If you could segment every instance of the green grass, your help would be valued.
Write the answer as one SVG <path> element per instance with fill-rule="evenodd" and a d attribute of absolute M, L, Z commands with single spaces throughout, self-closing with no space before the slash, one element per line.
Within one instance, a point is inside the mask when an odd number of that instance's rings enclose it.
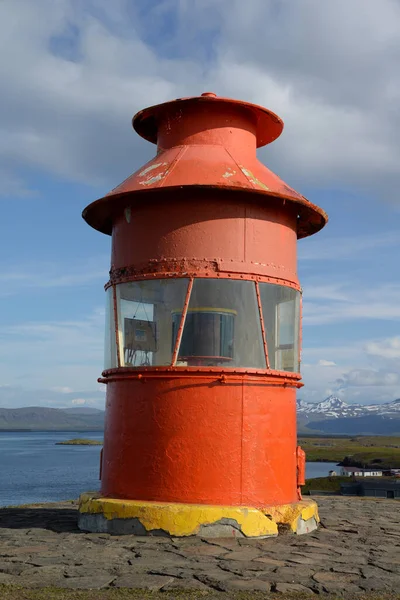
<path fill-rule="evenodd" d="M 73 439 L 59 442 L 56 442 L 56 445 L 103 445 L 103 442 L 98 440 L 86 439 L 77 438 Z"/>
<path fill-rule="evenodd" d="M 351 466 L 384 468 L 400 468 L 400 437 L 378 436 L 336 437 L 303 437 L 299 436 L 299 443 L 305 451 L 307 456 L 307 461 L 326 462 L 343 462 L 346 458 L 346 465 Z"/>
<path fill-rule="evenodd" d="M 340 462 L 344 461 L 347 466 L 386 468 L 400 468 L 400 437 L 381 436 L 331 437 L 300 436 L 298 441 L 306 452 L 308 461 L 319 462 Z M 103 445 L 103 441 L 77 438 L 60 442 L 56 445 Z"/>
<path fill-rule="evenodd" d="M 349 477 L 333 476 L 335 477 L 323 477 L 311 479 L 306 480 L 306 484 L 301 488 L 303 494 L 307 494 L 310 490 L 313 491 L 322 491 L 339 492 L 341 483 L 349 483 Z"/>

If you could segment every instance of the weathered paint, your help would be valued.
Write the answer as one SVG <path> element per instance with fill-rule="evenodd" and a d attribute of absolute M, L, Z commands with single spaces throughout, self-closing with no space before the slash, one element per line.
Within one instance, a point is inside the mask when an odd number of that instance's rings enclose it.
<path fill-rule="evenodd" d="M 141 185 L 150 186 L 157 182 L 158 182 L 162 180 L 165 174 L 166 173 L 162 172 L 152 177 L 145 181 L 140 182 Z"/>
<path fill-rule="evenodd" d="M 292 504 L 263 507 L 262 511 L 269 516 L 276 523 L 289 525 L 293 532 L 297 532 L 298 520 L 308 521 L 313 518 L 319 523 L 318 507 L 315 501 L 309 500 L 302 500 Z"/>
<path fill-rule="evenodd" d="M 102 514 L 107 520 L 118 519 L 132 519 L 137 518 L 147 531 L 161 530 L 173 536 L 187 536 L 196 534 L 202 525 L 210 525 L 224 519 L 235 521 L 245 537 L 257 537 L 274 536 L 278 534 L 278 528 L 275 522 L 261 511 L 251 507 L 233 507 L 186 504 L 142 502 L 92 497 L 89 493 L 81 496 L 79 509 L 81 513 Z"/>
<path fill-rule="evenodd" d="M 254 186 L 255 188 L 260 187 L 267 191 L 271 191 L 269 187 L 264 183 L 255 177 L 251 171 L 241 166 L 241 170 L 244 174 Z"/>
<path fill-rule="evenodd" d="M 230 192 L 247 192 L 257 195 L 257 202 L 264 205 L 282 207 L 284 202 L 290 205 L 298 218 L 296 233 L 298 238 L 305 237 L 318 231 L 326 224 L 327 216 L 323 210 L 310 202 L 284 182 L 257 159 L 256 148 L 269 143 L 280 136 L 283 126 L 282 121 L 270 111 L 256 105 L 215 97 L 207 97 L 182 99 L 140 111 L 134 118 L 133 126 L 143 138 L 158 144 L 157 156 L 103 198 L 93 203 L 85 209 L 83 216 L 90 225 L 107 234 L 111 234 L 116 205 L 122 205 L 132 193 L 151 194 L 150 198 L 137 199 L 141 204 L 155 201 L 161 191 L 163 201 L 182 187 L 200 187 L 203 191 L 203 197 L 207 197 L 209 188 Z M 149 179 L 144 186 L 143 173 L 153 172 L 158 168 L 162 169 L 163 176 Z M 229 172 L 235 175 L 227 177 L 222 175 Z M 256 200 L 248 198 L 246 204 Z M 190 198 L 186 197 L 186 202 L 191 202 Z"/>
<path fill-rule="evenodd" d="M 235 507 L 231 506 L 216 506 L 177 503 L 161 503 L 113 499 L 100 497 L 96 494 L 87 493 L 80 496 L 79 509 L 80 514 L 101 515 L 109 521 L 120 519 L 127 520 L 137 519 L 148 534 L 155 532 L 180 537 L 198 534 L 202 527 L 217 524 L 222 521 L 230 521 L 244 537 L 265 537 L 278 535 L 278 525 L 288 525 L 293 533 L 297 533 L 299 528 L 299 519 L 305 522 L 313 520 L 319 521 L 317 504 L 312 500 L 304 501 L 292 505 L 278 506 L 269 506 L 260 510 L 250 506 Z"/>
<path fill-rule="evenodd" d="M 143 170 L 139 172 L 139 177 L 143 177 L 144 176 L 153 170 L 158 168 L 160 167 L 167 166 L 167 163 L 163 162 L 165 163 L 154 163 L 149 166 Z"/>
<path fill-rule="evenodd" d="M 132 215 L 131 223 L 127 223 L 123 214 L 116 214 L 113 221 L 112 253 L 111 260 L 113 270 L 133 268 L 142 274 L 167 271 L 168 261 L 174 264 L 174 270 L 177 274 L 190 270 L 190 263 L 195 261 L 197 273 L 229 274 L 237 273 L 241 276 L 251 274 L 268 276 L 299 284 L 297 272 L 297 218 L 292 206 L 280 207 L 270 204 L 261 204 L 255 195 L 239 195 L 210 189 L 206 194 L 196 188 L 190 191 L 190 203 L 188 199 L 188 190 L 184 188 L 173 192 L 166 190 L 164 196 L 147 202 L 135 201 L 135 195 L 129 196 Z M 113 199 L 114 211 L 118 205 L 117 201 Z"/>
<path fill-rule="evenodd" d="M 224 178 L 228 178 L 234 176 L 236 173 L 236 171 L 229 168 L 228 168 L 226 172 L 221 176 Z"/>

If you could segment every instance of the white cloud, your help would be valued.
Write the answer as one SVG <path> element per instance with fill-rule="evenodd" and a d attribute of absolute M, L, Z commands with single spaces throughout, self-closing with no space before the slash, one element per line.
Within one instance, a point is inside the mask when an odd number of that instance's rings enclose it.
<path fill-rule="evenodd" d="M 400 245 L 400 237 L 397 231 L 395 232 L 387 232 L 377 235 L 355 235 L 351 237 L 343 237 L 331 238 L 324 236 L 318 236 L 302 241 L 299 247 L 298 256 L 300 261 L 335 261 L 344 259 L 346 260 L 355 258 L 359 259 L 360 253 L 365 260 L 366 253 L 370 250 L 376 252 L 376 250 L 383 248 L 390 248 Z"/>
<path fill-rule="evenodd" d="M 43 292 L 45 289 L 70 287 L 79 288 L 90 286 L 97 281 L 100 283 L 106 281 L 109 261 L 109 257 L 99 256 L 94 258 L 86 259 L 78 264 L 47 262 L 24 263 L 23 265 L 10 265 L 2 270 L 0 274 L 0 297 L 25 294 L 34 290 Z"/>
<path fill-rule="evenodd" d="M 324 283 L 321 279 L 321 282 L 316 284 L 305 284 L 304 289 L 305 302 L 309 302 L 310 300 L 314 300 L 343 301 L 348 301 L 348 292 L 343 288 L 345 287 L 343 283 Z"/>
<path fill-rule="evenodd" d="M 371 359 L 367 349 L 370 342 L 353 341 L 341 346 L 326 346 L 309 348 L 305 347 L 303 351 L 304 361 L 302 367 L 303 380 L 305 387 L 299 391 L 299 397 L 313 401 L 320 401 L 333 393 L 348 403 L 354 402 L 363 404 L 380 403 L 394 400 L 400 396 L 400 373 L 392 364 L 388 364 L 386 359 L 379 365 L 370 366 Z M 325 362 L 336 363 L 327 368 Z M 330 360 L 319 359 L 322 356 L 328 356 Z"/>
<path fill-rule="evenodd" d="M 277 142 L 260 152 L 260 158 L 296 187 L 351 186 L 380 197 L 398 200 L 400 145 L 398 132 L 400 125 L 400 4 L 395 0 L 339 0 L 329 3 L 313 0 L 253 0 L 247 3 L 237 0 L 162 0 L 156 3 L 133 3 L 126 0 L 89 0 L 81 3 L 74 0 L 1 0 L 0 5 L 0 50 L 7 59 L 0 62 L 0 177 L 5 198 L 23 198 L 35 193 L 21 174 L 28 168 L 77 182 L 113 187 L 153 155 L 155 148 L 139 139 L 129 126 L 133 113 L 148 105 L 209 90 L 225 95 L 257 102 L 275 110 L 285 121 L 285 132 Z M 48 388 L 81 390 L 72 399 L 83 400 L 95 392 L 104 401 L 104 389 L 96 383 L 102 367 L 104 316 L 100 310 L 91 316 L 50 322 L 25 322 L 2 329 L 0 340 L 0 378 L 15 389 L 22 382 L 41 392 L 31 396 L 20 393 L 27 403 L 71 401 L 70 393 Z M 395 369 L 378 370 L 365 386 L 369 358 L 398 359 L 396 342 L 382 341 L 305 349 L 304 379 L 313 399 L 319 400 L 329 389 L 342 394 L 349 401 L 362 391 L 362 400 L 382 400 L 396 392 Z M 366 320 L 400 320 L 400 285 L 368 286 L 355 279 L 344 283 L 331 275 L 325 281 L 305 283 L 304 325 L 321 325 Z M 104 281 L 108 256 L 88 264 L 76 265 L 61 271 L 58 264 L 10 266 L 0 275 L 1 295 L 15 295 Z M 299 247 L 303 263 L 317 259 L 346 259 L 399 245 L 396 231 L 384 235 L 317 239 Z"/>
<path fill-rule="evenodd" d="M 6 59 L 0 65 L 1 98 L 0 103 L 0 158 L 13 178 L 20 166 L 36 167 L 71 180 L 108 185 L 131 173 L 155 151 L 138 140 L 128 126 L 133 112 L 147 105 L 212 89 L 221 94 L 251 100 L 268 106 L 283 116 L 287 127 L 282 138 L 261 155 L 284 176 L 302 185 L 347 183 L 387 197 L 397 195 L 400 151 L 398 102 L 400 95 L 400 5 L 394 0 L 346 0 L 328 4 L 315 0 L 257 0 L 244 4 L 238 0 L 168 1 L 146 6 L 119 0 L 110 5 L 103 0 L 78 3 L 71 0 L 3 0 L 0 4 L 0 46 Z"/>
<path fill-rule="evenodd" d="M 48 406 L 56 408 L 68 408 L 72 406 L 86 405 L 101 409 L 104 409 L 105 397 L 98 391 L 89 391 L 87 390 L 74 393 L 58 392 L 53 389 L 35 388 L 28 389 L 20 385 L 13 385 L 15 386 L 0 387 L 0 407 L 9 408 L 15 408 L 27 406 Z"/>
<path fill-rule="evenodd" d="M 73 390 L 69 387 L 65 386 L 61 387 L 56 387 L 58 386 L 51 388 L 51 391 L 58 392 L 64 394 L 68 394 L 73 393 Z"/>
<path fill-rule="evenodd" d="M 400 373 L 390 372 L 382 370 L 375 370 L 370 368 L 368 369 L 357 369 L 351 370 L 344 375 L 343 378 L 338 380 L 339 385 L 360 387 L 369 386 L 375 387 L 382 386 L 386 386 L 390 387 L 395 386 L 399 386 L 400 382 Z"/>
<path fill-rule="evenodd" d="M 75 398 L 71 400 L 71 403 L 74 405 L 84 405 L 88 403 L 88 401 L 86 399 L 82 398 Z"/>
<path fill-rule="evenodd" d="M 327 360 L 321 359 L 320 359 L 317 364 L 319 365 L 317 366 L 328 367 L 336 366 L 336 362 Z"/>
<path fill-rule="evenodd" d="M 307 325 L 317 325 L 353 321 L 364 319 L 388 321 L 400 321 L 400 284 L 394 283 L 387 283 L 379 285 L 370 285 L 353 281 L 348 283 L 320 285 L 315 286 L 304 286 L 304 300 L 303 323 Z M 319 302 L 308 301 L 317 299 Z"/>
<path fill-rule="evenodd" d="M 7 380 L 13 387 L 24 383 L 32 389 L 70 388 L 72 382 L 75 389 L 94 391 L 98 387 L 97 379 L 100 375 L 103 367 L 104 325 L 104 310 L 100 307 L 84 319 L 53 322 L 27 322 L 1 328 L 0 336 L 0 379 Z M 67 391 L 51 393 L 67 396 Z"/>
<path fill-rule="evenodd" d="M 366 344 L 366 352 L 371 355 L 387 359 L 400 359 L 400 336 L 394 336 L 396 337 L 389 338 L 379 341 L 371 341 Z"/>

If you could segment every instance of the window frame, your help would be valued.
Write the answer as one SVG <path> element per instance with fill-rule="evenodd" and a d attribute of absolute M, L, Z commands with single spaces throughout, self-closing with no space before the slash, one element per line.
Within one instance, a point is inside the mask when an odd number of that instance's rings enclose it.
<path fill-rule="evenodd" d="M 293 342 L 285 344 L 281 343 L 282 331 L 282 321 L 281 312 L 282 308 L 285 304 L 292 303 L 294 311 L 294 323 L 296 323 L 296 317 L 298 301 L 296 296 L 293 298 L 284 300 L 276 303 L 275 310 L 275 365 L 283 363 L 283 351 L 293 349 L 293 364 L 296 354 L 298 357 L 298 338 L 296 341 L 296 331 L 293 332 Z M 289 372 L 284 369 L 275 369 L 284 372 Z M 293 370 L 292 372 L 297 372 Z"/>
<path fill-rule="evenodd" d="M 303 301 L 302 290 L 296 287 L 285 285 L 281 282 L 275 282 L 251 279 L 240 277 L 241 281 L 247 281 L 254 284 L 261 330 L 262 343 L 266 365 L 265 369 L 254 367 L 228 367 L 224 366 L 214 367 L 183 367 L 176 364 L 177 362 L 194 283 L 196 279 L 204 279 L 203 275 L 191 276 L 186 275 L 181 278 L 188 280 L 183 307 L 172 354 L 171 362 L 167 365 L 157 365 L 148 367 L 134 366 L 125 366 L 121 364 L 121 349 L 124 345 L 123 336 L 123 328 L 119 326 L 119 317 L 118 304 L 121 300 L 118 288 L 123 283 L 147 281 L 148 278 L 111 283 L 107 288 L 112 287 L 113 310 L 118 369 L 139 370 L 155 370 L 166 369 L 198 371 L 223 371 L 227 373 L 241 372 L 274 373 L 284 376 L 298 378 L 300 374 L 302 343 L 302 329 Z M 268 336 L 266 331 L 259 284 L 260 283 L 293 289 L 299 294 L 298 303 L 298 325 L 294 340 L 294 354 L 296 354 L 296 344 L 298 359 L 298 370 L 288 371 L 277 369 L 271 369 L 269 356 L 272 349 L 268 347 Z M 159 276 L 153 279 L 169 279 L 171 278 Z M 220 277 L 205 277 L 218 281 Z M 240 278 L 228 277 L 232 281 Z M 114 370 L 105 368 L 105 372 Z M 276 327 L 278 327 L 278 320 L 276 320 Z M 274 335 L 277 339 L 277 331 Z"/>
<path fill-rule="evenodd" d="M 178 358 L 183 332 L 184 326 L 186 321 L 188 310 L 190 300 L 194 282 L 194 278 L 192 276 L 188 283 L 184 304 L 180 321 L 177 332 L 174 348 L 171 361 L 171 367 L 180 368 L 175 365 Z"/>

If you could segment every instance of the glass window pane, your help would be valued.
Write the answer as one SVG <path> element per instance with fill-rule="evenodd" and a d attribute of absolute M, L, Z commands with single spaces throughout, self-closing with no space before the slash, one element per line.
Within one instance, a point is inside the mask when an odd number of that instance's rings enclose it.
<path fill-rule="evenodd" d="M 266 363 L 262 339 L 260 318 L 254 282 L 237 280 L 215 279 L 195 279 L 190 300 L 183 334 L 178 356 L 179 364 L 191 366 L 221 366 L 227 368 L 253 368 L 266 369 Z M 175 328 L 179 325 L 180 314 L 175 314 L 173 318 L 175 322 Z"/>
<path fill-rule="evenodd" d="M 115 329 L 114 309 L 113 300 L 113 288 L 111 287 L 106 290 L 106 300 L 105 323 L 105 333 L 104 356 L 104 370 L 118 367 L 117 360 L 117 353 Z"/>
<path fill-rule="evenodd" d="M 299 338 L 299 312 L 300 294 L 297 290 L 288 287 L 264 283 L 259 284 L 264 323 L 266 333 L 270 368 L 275 370 L 295 372 L 299 372 L 299 354 L 298 350 Z"/>
<path fill-rule="evenodd" d="M 119 342 L 121 362 L 121 366 L 166 366 L 171 364 L 173 349 L 173 314 L 182 312 L 188 284 L 188 279 L 158 279 L 125 283 L 117 285 L 118 324 L 119 332 Z"/>

